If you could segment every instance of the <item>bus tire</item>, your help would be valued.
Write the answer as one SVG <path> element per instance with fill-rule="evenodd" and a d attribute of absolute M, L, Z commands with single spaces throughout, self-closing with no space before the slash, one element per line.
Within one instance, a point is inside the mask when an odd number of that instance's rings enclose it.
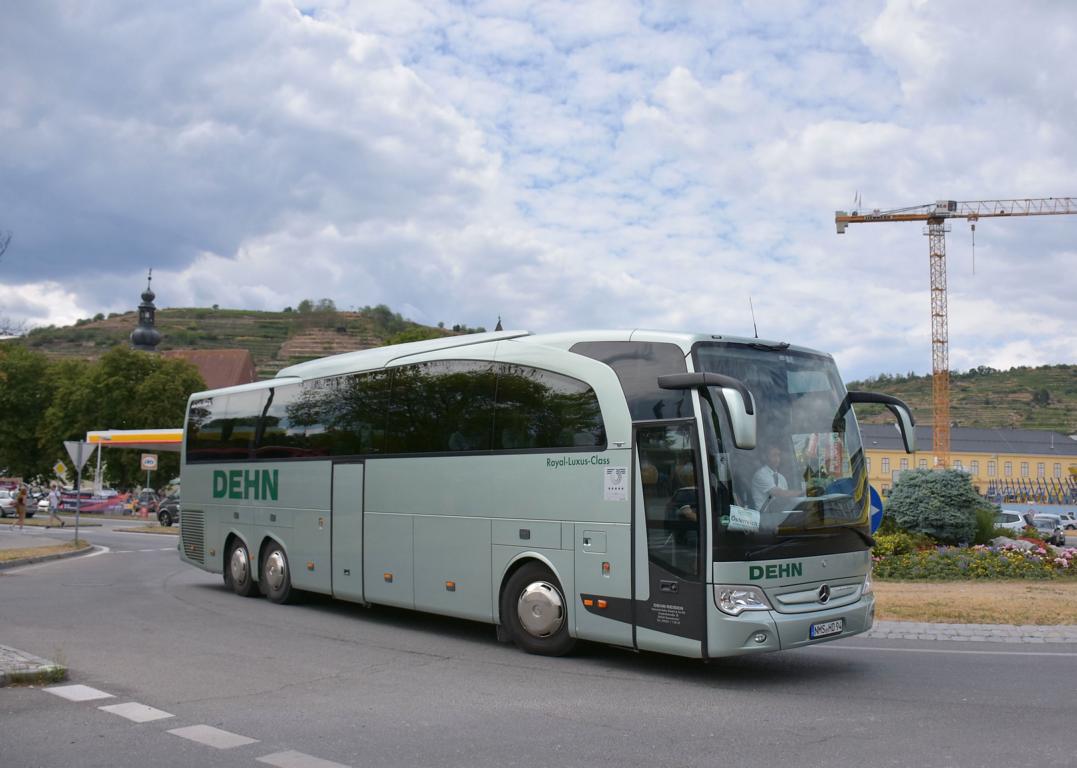
<path fill-rule="evenodd" d="M 294 597 L 294 591 L 291 584 L 289 563 L 283 548 L 279 543 L 271 542 L 266 549 L 262 559 L 261 578 L 261 587 L 267 598 L 274 603 L 283 604 L 291 602 Z"/>
<path fill-rule="evenodd" d="M 226 585 L 239 596 L 246 597 L 256 596 L 259 592 L 258 587 L 253 578 L 249 551 L 241 539 L 235 538 L 229 548 L 224 569 L 224 580 Z"/>
<path fill-rule="evenodd" d="M 501 621 L 515 644 L 523 651 L 539 655 L 560 656 L 569 653 L 575 645 L 575 639 L 569 635 L 568 618 L 568 604 L 560 584 L 548 567 L 536 561 L 530 561 L 511 574 L 502 592 L 500 608 Z"/>

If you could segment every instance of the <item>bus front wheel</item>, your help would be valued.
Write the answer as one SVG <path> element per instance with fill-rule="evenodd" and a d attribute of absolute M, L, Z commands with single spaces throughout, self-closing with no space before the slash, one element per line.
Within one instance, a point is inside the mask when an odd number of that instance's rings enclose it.
<path fill-rule="evenodd" d="M 280 604 L 291 602 L 293 595 L 288 560 L 282 546 L 273 542 L 266 551 L 262 560 L 261 581 L 262 588 L 267 598 L 273 602 Z"/>
<path fill-rule="evenodd" d="M 529 653 L 553 656 L 560 656 L 570 652 L 575 643 L 568 630 L 568 607 L 562 588 L 553 573 L 543 564 L 533 561 L 519 568 L 509 579 L 502 594 L 500 609 L 501 620 L 515 644 L 521 649 Z"/>
<path fill-rule="evenodd" d="M 243 541 L 237 538 L 231 543 L 224 569 L 224 583 L 239 596 L 250 597 L 258 594 L 258 588 L 253 579 L 249 552 Z"/>

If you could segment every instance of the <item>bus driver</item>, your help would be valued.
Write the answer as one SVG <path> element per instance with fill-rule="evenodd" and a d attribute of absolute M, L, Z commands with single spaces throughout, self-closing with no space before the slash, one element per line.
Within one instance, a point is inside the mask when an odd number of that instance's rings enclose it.
<path fill-rule="evenodd" d="M 762 510 L 765 504 L 772 498 L 794 498 L 802 495 L 797 491 L 789 491 L 787 479 L 779 471 L 781 460 L 781 449 L 777 446 L 771 445 L 766 453 L 767 463 L 758 469 L 753 477 L 752 484 L 752 495 L 756 509 Z"/>

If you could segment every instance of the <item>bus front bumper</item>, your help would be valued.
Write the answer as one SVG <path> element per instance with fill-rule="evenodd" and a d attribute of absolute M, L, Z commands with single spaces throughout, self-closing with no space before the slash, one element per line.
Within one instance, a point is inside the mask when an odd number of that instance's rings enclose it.
<path fill-rule="evenodd" d="M 747 611 L 736 617 L 726 615 L 714 610 L 710 611 L 708 634 L 708 656 L 713 657 L 731 656 L 789 649 L 826 642 L 862 633 L 870 629 L 874 623 L 875 601 L 873 595 L 866 595 L 856 602 L 845 606 L 799 614 L 780 613 L 776 611 Z M 829 634 L 813 637 L 813 627 Z M 840 631 L 834 632 L 834 622 L 840 622 Z"/>

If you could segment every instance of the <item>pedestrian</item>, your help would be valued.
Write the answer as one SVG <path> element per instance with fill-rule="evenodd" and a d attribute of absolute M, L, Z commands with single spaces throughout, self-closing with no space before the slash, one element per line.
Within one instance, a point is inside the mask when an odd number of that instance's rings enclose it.
<path fill-rule="evenodd" d="M 24 530 L 24 523 L 26 515 L 26 500 L 27 492 L 25 486 L 20 485 L 16 495 L 15 507 L 18 520 L 18 525 L 20 532 Z"/>
<path fill-rule="evenodd" d="M 58 512 L 61 497 L 58 489 L 55 483 L 51 485 L 48 497 L 49 511 L 49 528 L 54 521 L 59 523 L 61 528 L 65 526 L 65 521 L 59 517 Z"/>

